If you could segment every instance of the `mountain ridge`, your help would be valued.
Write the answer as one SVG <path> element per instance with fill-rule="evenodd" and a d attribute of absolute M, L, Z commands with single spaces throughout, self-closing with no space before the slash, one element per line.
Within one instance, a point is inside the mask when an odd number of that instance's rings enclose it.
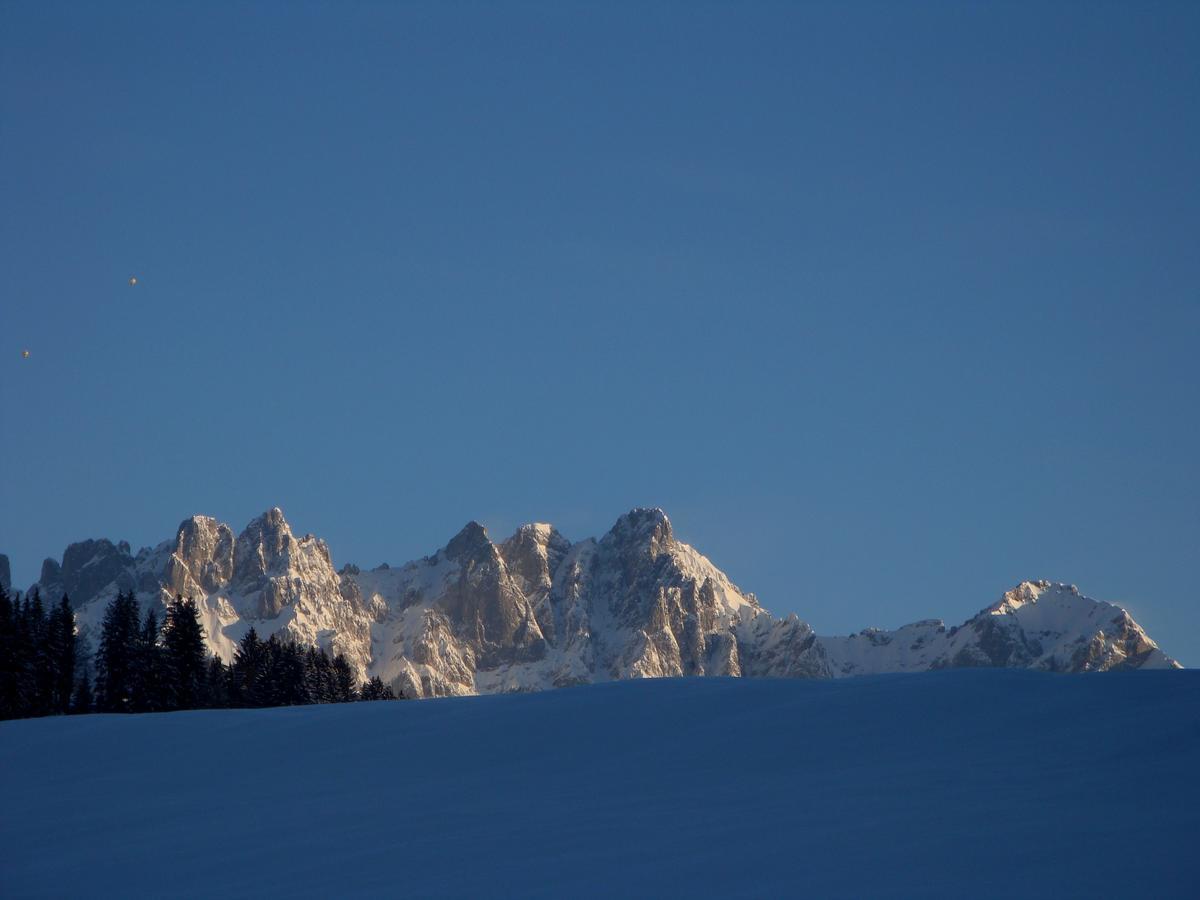
<path fill-rule="evenodd" d="M 1015 667 L 1067 672 L 1178 667 L 1120 605 L 1088 599 L 1073 586 L 1044 581 L 1024 581 L 959 626 L 928 618 L 891 631 L 870 628 L 849 636 L 820 636 L 796 614 L 777 619 L 696 549 L 676 538 L 669 517 L 659 508 L 636 508 L 619 517 L 607 534 L 573 543 L 546 522 L 524 525 L 497 543 L 473 520 L 436 553 L 394 568 L 385 564 L 368 571 L 348 563 L 336 571 L 327 544 L 313 535 L 296 536 L 278 506 L 253 519 L 240 534 L 210 516 L 194 515 L 182 521 L 173 538 L 134 553 L 128 543 L 94 538 L 68 545 L 61 560 L 47 559 L 33 588 L 52 599 L 69 595 L 84 642 L 93 644 L 105 603 L 119 591 L 134 591 L 143 606 L 161 604 L 180 594 L 196 599 L 211 651 L 227 660 L 250 627 L 344 654 L 361 678 L 378 676 L 398 690 L 417 697 L 534 690 L 623 678 L 714 675 L 827 678 L 960 667 Z"/>

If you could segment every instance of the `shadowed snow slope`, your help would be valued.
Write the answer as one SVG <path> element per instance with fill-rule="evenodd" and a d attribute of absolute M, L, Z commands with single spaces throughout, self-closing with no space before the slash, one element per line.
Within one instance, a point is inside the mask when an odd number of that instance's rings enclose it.
<path fill-rule="evenodd" d="M 701 678 L 615 682 L 550 692 L 392 703 L 0 722 L 0 892 L 5 896 L 587 896 L 1052 897 L 1130 894 L 1156 898 L 1198 896 L 1194 847 L 1200 831 L 1200 673 L 1125 671 L 1098 678 L 1014 670 L 969 669 L 833 680 Z"/>

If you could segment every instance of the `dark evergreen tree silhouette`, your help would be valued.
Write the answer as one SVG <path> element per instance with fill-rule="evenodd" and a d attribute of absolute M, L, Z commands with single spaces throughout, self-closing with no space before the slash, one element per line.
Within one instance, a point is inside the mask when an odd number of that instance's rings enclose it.
<path fill-rule="evenodd" d="M 96 705 L 99 711 L 112 712 L 132 711 L 132 696 L 138 672 L 140 632 L 138 604 L 134 594 L 119 593 L 109 604 L 105 611 L 96 658 Z"/>
<path fill-rule="evenodd" d="M 19 715 L 24 716 L 39 715 L 37 699 L 37 665 L 41 627 L 38 616 L 41 610 L 40 602 L 33 603 L 27 595 L 19 605 L 16 618 L 16 631 L 18 643 L 15 666 Z M 33 596 L 36 600 L 37 594 L 36 590 Z"/>
<path fill-rule="evenodd" d="M 204 706 L 208 708 L 224 708 L 230 706 L 231 667 L 226 666 L 217 656 L 211 656 L 208 660 L 205 682 L 206 693 Z"/>
<path fill-rule="evenodd" d="M 351 702 L 357 699 L 357 693 L 354 672 L 344 654 L 337 654 L 332 663 L 334 687 L 334 697 L 333 702 Z"/>
<path fill-rule="evenodd" d="M 77 681 L 71 701 L 69 712 L 73 714 L 86 714 L 92 712 L 94 703 L 90 677 L 85 669 Z"/>
<path fill-rule="evenodd" d="M 46 662 L 49 669 L 48 681 L 50 690 L 49 699 L 50 713 L 63 714 L 69 711 L 76 678 L 77 642 L 75 631 L 75 618 L 68 597 L 64 594 L 59 605 L 49 614 L 46 631 Z"/>
<path fill-rule="evenodd" d="M 270 661 L 270 705 L 304 705 L 312 702 L 307 690 L 303 651 L 293 642 L 281 640 L 276 633 L 266 642 Z"/>
<path fill-rule="evenodd" d="M 150 608 L 146 613 L 133 646 L 134 663 L 131 684 L 130 712 L 153 712 L 168 709 L 171 694 L 164 650 L 160 642 L 160 629 L 156 609 Z"/>
<path fill-rule="evenodd" d="M 53 712 L 53 697 L 55 685 L 55 675 L 53 653 L 50 644 L 50 623 L 40 596 L 40 592 L 35 589 L 31 594 L 27 624 L 32 672 L 32 694 L 29 715 L 38 716 L 48 715 Z"/>
<path fill-rule="evenodd" d="M 252 626 L 239 643 L 234 655 L 232 680 L 231 701 L 234 705 L 250 707 L 259 707 L 267 705 L 270 701 L 267 688 L 270 661 L 267 649 Z"/>
<path fill-rule="evenodd" d="M 136 712 L 228 706 L 261 706 L 396 699 L 393 691 L 376 676 L 356 690 L 354 669 L 342 653 L 332 658 L 320 647 L 302 645 L 275 634 L 264 642 L 251 627 L 239 642 L 230 665 L 207 653 L 198 607 L 192 600 L 179 597 L 169 603 L 161 629 L 157 611 L 150 607 L 143 618 L 134 592 L 121 592 L 106 606 L 94 660 L 95 680 L 91 677 L 75 631 L 75 616 L 65 595 L 48 614 L 36 592 L 23 599 L 0 588 L 0 718 L 91 712 Z"/>
<path fill-rule="evenodd" d="M 21 705 L 18 695 L 18 679 L 17 674 L 20 649 L 17 631 L 17 619 L 19 611 L 14 605 L 13 600 L 4 585 L 0 583 L 0 718 L 14 718 L 21 714 Z"/>
<path fill-rule="evenodd" d="M 319 647 L 311 646 L 304 653 L 303 659 L 305 672 L 305 689 L 311 703 L 326 703 L 333 702 L 334 687 L 332 665 L 327 655 Z"/>
<path fill-rule="evenodd" d="M 360 692 L 360 700 L 365 701 L 390 700 L 395 700 L 396 697 L 391 687 L 384 684 L 380 677 L 375 676 L 363 685 Z"/>
<path fill-rule="evenodd" d="M 162 630 L 162 642 L 170 695 L 168 706 L 173 709 L 190 709 L 199 707 L 206 694 L 207 655 L 203 628 L 200 622 L 198 608 L 193 600 L 177 596 L 176 600 L 169 604 Z"/>

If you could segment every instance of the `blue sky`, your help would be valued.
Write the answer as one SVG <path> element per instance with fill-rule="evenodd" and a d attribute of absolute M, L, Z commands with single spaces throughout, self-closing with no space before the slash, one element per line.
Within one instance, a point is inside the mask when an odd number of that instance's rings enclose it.
<path fill-rule="evenodd" d="M 631 505 L 664 506 L 678 530 L 774 612 L 796 612 L 827 633 L 935 616 L 960 622 L 1023 578 L 1052 578 L 1127 605 L 1170 654 L 1200 666 L 1200 431 L 1195 402 L 1200 383 L 1200 8 L 1193 4 L 79 4 L 5 2 L 0 8 L 0 510 L 0 544 L 23 587 L 44 558 L 89 535 L 153 544 L 197 511 L 241 526 L 268 506 L 281 505 L 295 528 L 327 538 L 336 562 L 399 562 L 434 551 L 472 517 L 500 536 L 524 520 L 553 521 L 572 539 L 600 533 Z"/>

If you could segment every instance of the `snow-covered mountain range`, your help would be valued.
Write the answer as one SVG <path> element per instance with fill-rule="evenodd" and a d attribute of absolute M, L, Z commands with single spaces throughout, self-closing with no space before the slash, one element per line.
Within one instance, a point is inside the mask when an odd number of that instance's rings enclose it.
<path fill-rule="evenodd" d="M 210 517 L 194 516 L 182 522 L 174 538 L 134 554 L 126 542 L 90 540 L 68 546 L 60 562 L 47 558 L 35 588 L 51 601 L 69 595 L 84 639 L 94 640 L 106 604 L 119 591 L 134 590 L 144 607 L 181 595 L 197 600 L 211 651 L 229 661 L 237 642 L 250 627 L 345 654 L 361 678 L 377 676 L 411 697 L 533 690 L 625 678 L 691 675 L 775 676 L 821 678 L 954 667 L 1017 667 L 1066 672 L 1178 667 L 1122 608 L 1082 596 L 1075 587 L 1041 581 L 1023 582 L 959 627 L 928 619 L 890 632 L 872 629 L 847 637 L 821 637 L 795 615 L 776 619 L 694 548 L 677 540 L 662 509 L 635 509 L 619 518 L 607 535 L 573 544 L 549 524 L 527 524 L 498 544 L 474 521 L 432 556 L 395 568 L 384 565 L 366 572 L 350 564 L 336 571 L 326 543 L 311 535 L 296 538 L 278 507 L 254 519 L 240 534 Z M 7 559 L 0 556 L 0 576 L 7 577 Z"/>

